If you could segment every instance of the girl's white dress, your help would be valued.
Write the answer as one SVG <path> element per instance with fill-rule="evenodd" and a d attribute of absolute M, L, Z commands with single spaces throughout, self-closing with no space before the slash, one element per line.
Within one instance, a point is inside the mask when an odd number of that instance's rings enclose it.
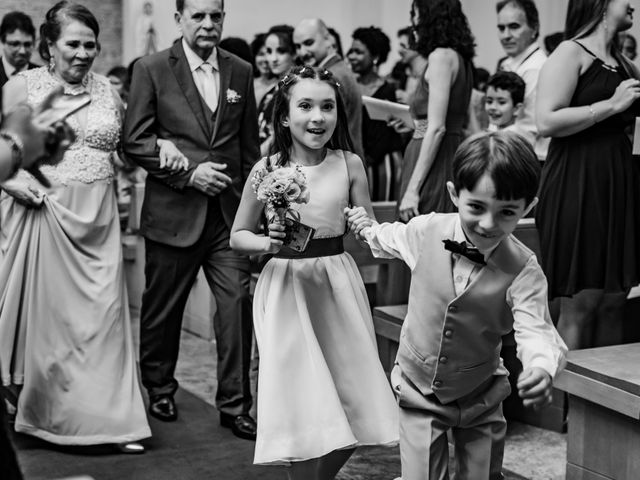
<path fill-rule="evenodd" d="M 398 439 L 398 414 L 393 394 L 379 360 L 370 309 L 363 283 L 354 261 L 347 252 L 338 255 L 296 259 L 271 258 L 264 268 L 256 285 L 253 308 L 255 329 L 260 355 L 258 386 L 258 430 L 254 464 L 282 463 L 317 458 L 332 451 L 353 446 L 396 443 Z M 295 205 L 301 216 L 301 222 L 316 228 L 315 238 L 342 236 L 346 226 L 343 211 L 349 200 L 349 176 L 343 151 L 329 150 L 323 162 L 317 166 L 302 167 L 310 190 L 309 204 Z"/>

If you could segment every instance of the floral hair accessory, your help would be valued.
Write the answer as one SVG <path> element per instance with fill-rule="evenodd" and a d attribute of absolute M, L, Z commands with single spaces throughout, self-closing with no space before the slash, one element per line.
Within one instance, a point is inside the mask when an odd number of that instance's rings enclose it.
<path fill-rule="evenodd" d="M 227 103 L 232 104 L 234 104 L 240 102 L 241 98 L 242 98 L 240 94 L 234 90 L 229 88 L 226 92 L 226 99 Z"/>

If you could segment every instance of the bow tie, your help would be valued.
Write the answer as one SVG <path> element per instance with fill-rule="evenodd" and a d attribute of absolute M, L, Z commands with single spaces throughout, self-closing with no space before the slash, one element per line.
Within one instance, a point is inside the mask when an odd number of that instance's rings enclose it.
<path fill-rule="evenodd" d="M 484 256 L 476 247 L 468 246 L 466 242 L 458 242 L 453 240 L 445 239 L 443 241 L 445 250 L 447 250 L 451 252 L 465 257 L 472 261 L 481 265 L 486 265 L 484 258 Z"/>

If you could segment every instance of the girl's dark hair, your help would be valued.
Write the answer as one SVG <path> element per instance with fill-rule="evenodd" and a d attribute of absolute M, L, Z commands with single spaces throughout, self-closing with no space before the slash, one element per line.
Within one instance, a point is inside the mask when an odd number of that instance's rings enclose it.
<path fill-rule="evenodd" d="M 387 59 L 390 51 L 390 39 L 380 28 L 372 26 L 370 27 L 362 27 L 355 30 L 352 35 L 352 38 L 361 42 L 365 45 L 373 57 L 377 57 L 378 59 L 377 65 L 384 63 Z"/>
<path fill-rule="evenodd" d="M 290 54 L 295 56 L 296 52 L 295 46 L 293 40 L 293 33 L 294 29 L 291 25 L 282 24 L 280 25 L 276 25 L 271 27 L 265 36 L 265 43 L 267 37 L 271 35 L 277 36 L 279 40 L 280 46 L 284 49 Z"/>
<path fill-rule="evenodd" d="M 219 42 L 219 47 L 235 55 L 249 63 L 252 63 L 253 59 L 251 49 L 248 43 L 243 39 L 239 37 L 226 37 Z"/>
<path fill-rule="evenodd" d="M 474 38 L 471 32 L 467 18 L 462 11 L 460 0 L 413 0 L 412 9 L 418 12 L 418 23 L 413 26 L 417 36 L 414 49 L 426 58 L 437 48 L 451 48 L 456 51 L 466 60 L 470 61 L 475 54 L 475 48 Z"/>
<path fill-rule="evenodd" d="M 53 43 L 57 41 L 61 34 L 63 24 L 67 21 L 71 20 L 79 22 L 83 24 L 93 31 L 97 42 L 100 30 L 98 22 L 95 16 L 84 6 L 76 3 L 72 3 L 66 0 L 62 0 L 54 5 L 46 14 L 45 21 L 40 28 L 40 40 L 38 50 L 40 55 L 43 59 L 48 61 L 51 57 L 47 43 Z M 96 43 L 99 51 L 100 49 L 100 44 Z"/>
<path fill-rule="evenodd" d="M 260 73 L 257 67 L 256 62 L 256 58 L 262 48 L 265 44 L 266 37 L 266 33 L 257 33 L 254 37 L 250 44 L 251 54 L 252 59 L 251 62 L 253 66 L 253 71 L 254 77 L 259 77 Z"/>
<path fill-rule="evenodd" d="M 288 116 L 292 88 L 302 80 L 307 79 L 317 80 L 328 84 L 335 91 L 337 114 L 337 123 L 334 131 L 326 147 L 354 152 L 353 144 L 348 129 L 348 121 L 341 93 L 341 88 L 331 72 L 325 69 L 319 69 L 306 66 L 295 66 L 279 81 L 277 91 L 274 96 L 273 101 L 274 106 L 272 120 L 274 135 L 274 140 L 270 148 L 269 156 L 274 158 L 277 166 L 285 165 L 290 161 L 291 149 L 293 142 L 289 127 L 282 124 Z"/>
<path fill-rule="evenodd" d="M 526 85 L 523 79 L 517 74 L 515 72 L 499 71 L 488 79 L 487 83 L 487 87 L 492 87 L 495 89 L 501 89 L 509 92 L 514 106 L 525 101 L 524 100 Z"/>
<path fill-rule="evenodd" d="M 453 160 L 453 182 L 455 189 L 458 193 L 463 189 L 473 191 L 481 177 L 488 173 L 494 184 L 496 191 L 496 198 L 500 200 L 515 200 L 524 199 L 528 206 L 535 197 L 539 184 L 541 167 L 533 148 L 525 138 L 511 131 L 501 130 L 493 132 L 480 133 L 468 138 L 458 147 Z"/>
<path fill-rule="evenodd" d="M 520 9 L 524 12 L 527 24 L 535 33 L 534 39 L 537 39 L 539 35 L 539 29 L 540 25 L 539 20 L 539 14 L 536 6 L 533 0 L 500 0 L 496 5 L 496 13 L 498 13 L 507 5 L 511 4 Z"/>

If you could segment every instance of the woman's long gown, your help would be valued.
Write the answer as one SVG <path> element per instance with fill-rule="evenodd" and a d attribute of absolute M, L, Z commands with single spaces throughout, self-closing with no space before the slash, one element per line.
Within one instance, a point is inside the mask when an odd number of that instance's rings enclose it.
<path fill-rule="evenodd" d="M 123 264 L 117 206 L 112 182 L 113 170 L 110 160 L 120 138 L 121 119 L 107 79 L 90 73 L 87 85 L 92 101 L 88 108 L 86 125 L 83 129 L 74 117 L 69 120 L 78 137 L 58 166 L 41 168 L 54 185 L 44 193 L 44 205 L 40 208 L 25 208 L 4 192 L 0 200 L 0 207 L 3 220 L 0 242 L 3 260 L 0 266 L 0 371 L 3 384 L 22 384 L 15 429 L 54 443 L 80 445 L 128 442 L 151 436 L 137 379 Z M 29 104 L 37 105 L 59 83 L 45 67 L 26 72 Z"/>
<path fill-rule="evenodd" d="M 379 360 L 370 309 L 363 283 L 354 261 L 347 252 L 336 255 L 299 259 L 272 258 L 265 266 L 257 283 L 254 298 L 254 321 L 260 356 L 260 366 L 258 382 L 258 431 L 254 463 L 282 463 L 316 458 L 335 450 L 361 445 L 392 444 L 398 441 L 398 414 L 393 394 Z M 345 231 L 344 209 L 349 201 L 349 178 L 343 151 L 329 151 L 323 162 L 317 166 L 303 167 L 310 190 L 309 204 L 295 205 L 301 216 L 301 222 L 316 228 L 315 238 L 342 236 Z"/>

